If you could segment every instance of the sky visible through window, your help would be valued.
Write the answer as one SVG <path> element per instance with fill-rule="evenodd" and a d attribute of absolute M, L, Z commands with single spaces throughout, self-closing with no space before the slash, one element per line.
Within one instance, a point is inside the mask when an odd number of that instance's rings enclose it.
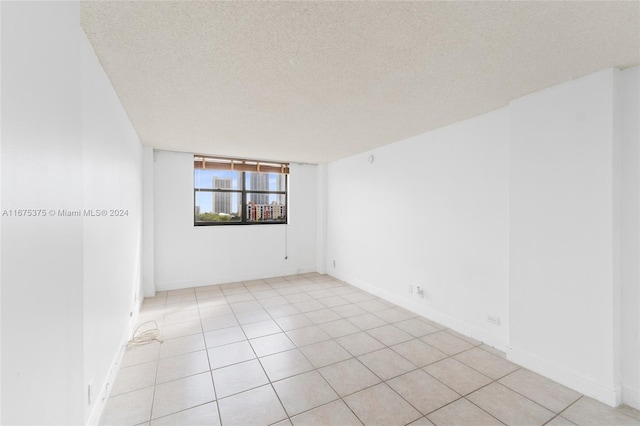
<path fill-rule="evenodd" d="M 213 184 L 214 178 L 227 179 L 231 179 L 231 190 L 242 190 L 242 172 L 227 171 L 221 170 L 204 170 L 196 169 L 194 172 L 194 188 L 213 188 Z M 195 203 L 201 213 L 212 212 L 213 208 L 213 193 L 205 191 L 201 192 L 196 191 L 196 198 Z M 285 188 L 279 188 L 278 185 L 283 180 L 278 181 L 278 174 L 274 173 L 267 173 L 269 180 L 269 186 L 268 190 L 273 191 L 284 191 Z M 247 172 L 247 189 L 251 189 L 248 176 L 251 174 Z M 276 200 L 276 196 L 272 195 L 268 200 Z M 234 195 L 234 200 L 233 204 L 237 205 L 238 201 Z"/>

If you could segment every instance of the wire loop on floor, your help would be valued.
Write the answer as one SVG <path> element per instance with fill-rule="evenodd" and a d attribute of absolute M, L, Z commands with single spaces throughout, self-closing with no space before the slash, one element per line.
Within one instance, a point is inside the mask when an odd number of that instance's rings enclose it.
<path fill-rule="evenodd" d="M 163 342 L 160 338 L 160 331 L 157 326 L 157 322 L 153 320 L 142 323 L 135 330 L 131 339 L 127 344 L 128 346 L 137 345 L 143 345 L 148 344 L 154 341 Z M 156 327 L 144 330 L 139 333 L 137 332 L 145 325 L 153 323 Z"/>

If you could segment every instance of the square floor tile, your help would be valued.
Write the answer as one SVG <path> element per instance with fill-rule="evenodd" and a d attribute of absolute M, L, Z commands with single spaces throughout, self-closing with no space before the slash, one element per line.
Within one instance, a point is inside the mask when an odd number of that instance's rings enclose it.
<path fill-rule="evenodd" d="M 183 322 L 188 322 L 199 321 L 200 315 L 197 309 L 188 309 L 190 310 L 185 310 L 174 312 L 169 314 L 165 314 L 164 323 L 165 325 L 169 324 L 173 324 Z"/>
<path fill-rule="evenodd" d="M 421 418 L 407 425 L 408 426 L 435 426 L 432 422 L 425 417 L 421 417 Z"/>
<path fill-rule="evenodd" d="M 416 370 L 387 381 L 387 384 L 390 386 L 406 400 L 425 415 L 459 398 L 458 394 L 429 375 L 421 370 Z"/>
<path fill-rule="evenodd" d="M 330 336 L 326 333 L 318 326 L 315 325 L 313 326 L 287 331 L 287 334 L 292 341 L 298 346 L 303 346 L 323 341 L 329 340 Z"/>
<path fill-rule="evenodd" d="M 127 347 L 123 356 L 121 367 L 127 367 L 139 364 L 141 364 L 157 360 L 159 356 L 160 346 L 160 342 L 154 342 L 144 345 L 136 345 Z"/>
<path fill-rule="evenodd" d="M 327 309 L 321 309 L 306 313 L 306 316 L 315 324 L 320 324 L 341 319 L 339 315 L 330 309 L 326 308 Z"/>
<path fill-rule="evenodd" d="M 355 316 L 363 315 L 367 313 L 365 310 L 353 304 L 349 304 L 347 305 L 343 305 L 332 307 L 332 310 L 338 314 L 343 318 L 349 318 Z"/>
<path fill-rule="evenodd" d="M 449 329 L 442 327 L 446 332 L 472 345 L 473 346 L 479 346 L 483 343 L 479 341 L 463 334 L 455 331 L 456 330 Z M 504 351 L 502 353 L 504 356 Z M 487 345 L 482 345 L 485 346 Z"/>
<path fill-rule="evenodd" d="M 368 335 L 369 334 L 385 345 L 390 346 L 413 339 L 413 336 L 392 325 L 386 325 L 384 326 L 367 330 Z"/>
<path fill-rule="evenodd" d="M 300 313 L 294 306 L 289 304 L 273 307 L 267 307 L 266 310 L 269 314 L 269 315 L 275 319 L 284 317 L 298 314 Z"/>
<path fill-rule="evenodd" d="M 269 320 L 262 321 L 244 325 L 242 327 L 248 339 L 252 339 L 282 332 L 280 328 L 273 320 L 269 319 Z"/>
<path fill-rule="evenodd" d="M 256 358 L 254 352 L 249 342 L 245 341 L 240 342 L 233 343 L 225 345 L 213 347 L 208 349 L 209 363 L 211 369 L 216 369 Z"/>
<path fill-rule="evenodd" d="M 200 426 L 219 426 L 220 424 L 219 415 L 216 402 L 211 402 L 206 404 L 189 409 L 164 417 L 159 418 L 151 422 L 151 426 L 174 426 L 179 425 Z"/>
<path fill-rule="evenodd" d="M 155 388 L 152 416 L 153 419 L 207 403 L 215 400 L 215 395 L 210 371 L 196 375 L 157 385 Z"/>
<path fill-rule="evenodd" d="M 503 423 L 499 421 L 486 412 L 481 409 L 464 398 L 462 398 L 432 413 L 427 416 L 431 421 L 437 425 L 475 426 L 481 425 L 484 426 L 503 426 Z"/>
<path fill-rule="evenodd" d="M 278 353 L 260 358 L 260 361 L 266 372 L 269 378 L 272 382 L 286 378 L 294 375 L 313 370 L 314 368 L 304 355 L 297 349 L 287 351 Z"/>
<path fill-rule="evenodd" d="M 265 287 L 259 290 L 255 289 L 250 289 L 254 297 L 262 302 L 262 300 L 271 298 L 276 297 L 280 297 L 279 293 L 272 289 L 268 286 Z"/>
<path fill-rule="evenodd" d="M 334 294 L 328 290 L 324 289 L 320 289 L 318 290 L 314 290 L 307 293 L 311 296 L 316 300 L 318 300 L 326 297 L 330 297 L 334 296 Z"/>
<path fill-rule="evenodd" d="M 343 401 L 337 400 L 313 409 L 302 414 L 295 416 L 291 419 L 294 426 L 329 425 L 352 426 L 360 426 L 362 424 L 346 405 Z"/>
<path fill-rule="evenodd" d="M 475 348 L 459 354 L 455 356 L 456 359 L 471 367 L 485 375 L 495 380 L 499 379 L 504 376 L 518 369 L 518 366 L 508 361 L 490 353 L 480 348 Z"/>
<path fill-rule="evenodd" d="M 325 323 L 319 325 L 321 329 L 327 333 L 331 338 L 336 338 L 360 332 L 360 329 L 345 319 L 338 319 L 340 320 Z"/>
<path fill-rule="evenodd" d="M 420 337 L 439 331 L 439 329 L 431 324 L 428 323 L 419 318 L 414 318 L 395 323 L 394 325 L 404 331 L 410 334 L 414 337 Z"/>
<path fill-rule="evenodd" d="M 119 426 L 128 424 L 135 425 L 144 422 L 150 421 L 154 390 L 153 386 L 109 398 L 100 421 L 100 426 Z"/>
<path fill-rule="evenodd" d="M 391 308 L 375 312 L 375 315 L 381 318 L 389 323 L 393 323 L 403 321 L 415 317 L 415 315 L 408 312 L 402 309 L 396 308 Z"/>
<path fill-rule="evenodd" d="M 315 300 L 308 300 L 310 301 L 299 302 L 291 304 L 299 311 L 303 313 L 306 313 L 318 310 L 326 309 L 326 307 L 317 301 Z"/>
<path fill-rule="evenodd" d="M 276 295 L 273 297 L 259 299 L 260 304 L 266 309 L 267 309 L 283 306 L 290 306 L 289 302 L 283 297 L 276 292 Z"/>
<path fill-rule="evenodd" d="M 331 292 L 337 295 L 339 295 L 343 296 L 346 294 L 357 293 L 358 289 L 352 286 L 348 285 L 341 285 L 343 286 L 336 287 L 331 289 Z"/>
<path fill-rule="evenodd" d="M 500 383 L 552 411 L 559 413 L 580 398 L 580 394 L 566 387 L 537 374 L 525 369 L 519 369 L 499 380 Z"/>
<path fill-rule="evenodd" d="M 502 351 L 490 346 L 485 344 L 481 344 L 480 347 L 481 348 L 491 353 L 504 359 L 506 359 L 506 353 Z"/>
<path fill-rule="evenodd" d="M 200 318 L 218 317 L 222 315 L 230 315 L 234 313 L 231 309 L 231 306 L 222 299 L 215 298 L 211 299 L 202 300 L 198 302 L 198 308 L 200 312 Z"/>
<path fill-rule="evenodd" d="M 284 295 L 284 298 L 288 300 L 292 304 L 306 301 L 310 301 L 314 299 L 313 298 L 307 294 L 303 292 L 298 292 L 296 293 L 291 294 L 287 295 Z"/>
<path fill-rule="evenodd" d="M 363 364 L 379 377 L 384 380 L 388 380 L 392 378 L 400 375 L 415 369 L 417 367 L 396 353 L 386 347 L 385 349 L 363 355 L 358 358 Z"/>
<path fill-rule="evenodd" d="M 336 341 L 354 356 L 358 356 L 384 348 L 384 345 L 373 337 L 365 332 L 361 332 L 335 339 Z"/>
<path fill-rule="evenodd" d="M 219 298 L 214 298 L 206 299 L 198 301 L 198 307 L 202 318 L 213 316 L 227 315 L 233 313 L 230 306 L 226 301 L 224 297 Z"/>
<path fill-rule="evenodd" d="M 358 327 L 362 330 L 366 330 L 382 326 L 388 324 L 387 322 L 380 318 L 370 313 L 360 315 L 347 318 L 349 321 Z"/>
<path fill-rule="evenodd" d="M 276 318 L 275 320 L 281 328 L 282 330 L 287 331 L 306 327 L 313 326 L 313 322 L 304 315 L 300 313 L 301 314 L 297 314 Z"/>
<path fill-rule="evenodd" d="M 202 325 L 202 329 L 206 332 L 240 325 L 234 314 L 225 314 L 227 315 L 210 316 L 206 317 L 202 317 L 201 321 Z"/>
<path fill-rule="evenodd" d="M 262 310 L 262 305 L 258 301 L 252 300 L 254 301 L 247 301 L 235 303 L 230 303 L 230 306 L 233 312 L 237 314 L 239 313 L 251 311 L 256 310 Z"/>
<path fill-rule="evenodd" d="M 340 396 L 345 396 L 374 385 L 380 382 L 380 379 L 356 359 L 351 359 L 336 363 L 319 369 L 319 371 L 323 376 Z"/>
<path fill-rule="evenodd" d="M 128 367 L 122 367 L 119 371 L 110 395 L 114 396 L 155 385 L 157 365 L 156 361 L 135 365 Z"/>
<path fill-rule="evenodd" d="M 197 334 L 185 336 L 172 339 L 165 339 L 161 345 L 160 356 L 162 358 L 170 357 L 187 353 L 192 352 L 200 351 L 205 349 L 205 344 L 203 335 L 201 333 Z"/>
<path fill-rule="evenodd" d="M 168 358 L 164 358 L 159 361 L 158 366 L 156 382 L 161 383 L 209 371 L 210 369 L 206 350 L 197 352 L 193 352 Z"/>
<path fill-rule="evenodd" d="M 338 396 L 317 371 L 313 371 L 295 376 L 273 383 L 274 388 L 284 406 L 287 413 L 291 416 L 295 415 L 331 401 L 338 399 Z"/>
<path fill-rule="evenodd" d="M 604 425 L 627 426 L 640 426 L 640 421 L 600 402 L 588 397 L 582 396 L 578 401 L 562 412 L 561 416 L 580 426 L 595 426 Z"/>
<path fill-rule="evenodd" d="M 375 296 L 372 295 L 361 291 L 357 291 L 343 295 L 344 298 L 352 303 L 358 303 L 369 300 L 375 299 Z"/>
<path fill-rule="evenodd" d="M 550 421 L 549 422 L 544 425 L 546 426 L 577 426 L 576 424 L 558 415 Z"/>
<path fill-rule="evenodd" d="M 230 327 L 218 330 L 209 331 L 204 334 L 207 348 L 224 345 L 241 341 L 246 340 L 246 337 L 241 327 L 236 326 L 234 327 Z"/>
<path fill-rule="evenodd" d="M 217 397 L 222 398 L 254 388 L 261 386 L 269 382 L 260 364 L 256 359 L 217 369 L 212 371 Z"/>
<path fill-rule="evenodd" d="M 256 300 L 254 296 L 250 293 L 238 293 L 240 294 L 231 295 L 227 295 L 226 298 L 228 303 L 230 304 L 240 302 L 251 301 Z"/>
<path fill-rule="evenodd" d="M 250 426 L 259 426 L 272 424 L 288 418 L 278 398 L 271 386 L 267 385 L 222 399 L 218 400 L 220 414 L 223 425 Z"/>
<path fill-rule="evenodd" d="M 640 410 L 634 408 L 627 405 L 622 405 L 618 407 L 617 406 L 617 411 L 632 417 L 636 419 L 640 420 Z"/>
<path fill-rule="evenodd" d="M 451 356 L 474 347 L 470 344 L 461 339 L 450 334 L 445 331 L 440 331 L 438 332 L 429 334 L 421 338 L 423 341 L 441 351 Z"/>
<path fill-rule="evenodd" d="M 171 339 L 188 335 L 197 334 L 201 334 L 202 330 L 201 321 L 194 321 L 192 322 L 163 325 L 161 328 L 161 339 Z"/>
<path fill-rule="evenodd" d="M 424 368 L 425 371 L 455 391 L 462 395 L 466 395 L 492 382 L 493 380 L 453 358 L 448 358 L 429 365 Z"/>
<path fill-rule="evenodd" d="M 324 298 L 319 299 L 319 302 L 328 307 L 331 308 L 339 306 L 347 305 L 352 303 L 340 296 L 334 295 L 332 295 L 332 296 Z"/>
<path fill-rule="evenodd" d="M 254 310 L 243 312 L 236 313 L 235 315 L 240 325 L 246 325 L 263 321 L 271 320 L 271 317 L 267 311 L 263 309 L 257 309 L 259 310 Z"/>
<path fill-rule="evenodd" d="M 366 425 L 395 426 L 405 425 L 421 417 L 421 414 L 410 405 L 387 385 L 382 383 L 347 396 L 343 399 L 360 420 Z"/>
<path fill-rule="evenodd" d="M 399 354 L 417 366 L 422 367 L 443 359 L 447 357 L 447 355 L 418 339 L 414 339 L 390 347 L 393 351 Z"/>
<path fill-rule="evenodd" d="M 285 333 L 279 333 L 271 335 L 257 338 L 250 341 L 251 345 L 258 356 L 261 357 L 288 350 L 295 348 L 295 346 L 287 336 Z"/>
<path fill-rule="evenodd" d="M 300 348 L 305 355 L 316 368 L 318 368 L 341 361 L 351 358 L 351 355 L 334 340 L 329 340 L 322 342 L 316 343 L 306 346 Z"/>
<path fill-rule="evenodd" d="M 504 423 L 509 424 L 526 426 L 529 425 L 541 425 L 553 418 L 556 414 L 498 383 L 495 382 L 485 387 L 484 387 L 473 393 L 469 394 L 466 398 L 485 411 Z"/>
<path fill-rule="evenodd" d="M 376 312 L 388 309 L 393 306 L 387 303 L 374 299 L 368 300 L 356 303 L 356 305 L 364 309 L 369 312 Z"/>

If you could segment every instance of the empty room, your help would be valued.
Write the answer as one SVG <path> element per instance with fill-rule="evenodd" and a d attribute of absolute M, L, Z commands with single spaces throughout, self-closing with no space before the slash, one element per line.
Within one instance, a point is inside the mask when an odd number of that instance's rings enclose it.
<path fill-rule="evenodd" d="M 0 18 L 0 425 L 436 425 L 640 426 L 640 1 L 1 1 Z"/>

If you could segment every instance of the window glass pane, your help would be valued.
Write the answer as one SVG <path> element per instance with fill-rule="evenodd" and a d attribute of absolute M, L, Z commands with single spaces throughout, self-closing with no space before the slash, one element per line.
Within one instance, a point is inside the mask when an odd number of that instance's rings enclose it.
<path fill-rule="evenodd" d="M 242 190 L 242 172 L 227 171 L 219 170 L 202 170 L 198 169 L 194 171 L 194 188 L 211 189 L 233 189 Z"/>
<path fill-rule="evenodd" d="M 223 192 L 201 191 L 195 191 L 195 222 L 239 222 L 242 220 L 241 215 L 242 206 L 241 201 L 241 192 Z"/>
<path fill-rule="evenodd" d="M 282 194 L 247 194 L 247 213 L 247 222 L 282 222 L 286 221 L 286 216 L 287 212 L 286 205 L 286 196 Z"/>
<path fill-rule="evenodd" d="M 286 187 L 286 175 L 277 173 L 262 173 L 246 172 L 246 190 L 263 191 L 285 191 Z"/>

